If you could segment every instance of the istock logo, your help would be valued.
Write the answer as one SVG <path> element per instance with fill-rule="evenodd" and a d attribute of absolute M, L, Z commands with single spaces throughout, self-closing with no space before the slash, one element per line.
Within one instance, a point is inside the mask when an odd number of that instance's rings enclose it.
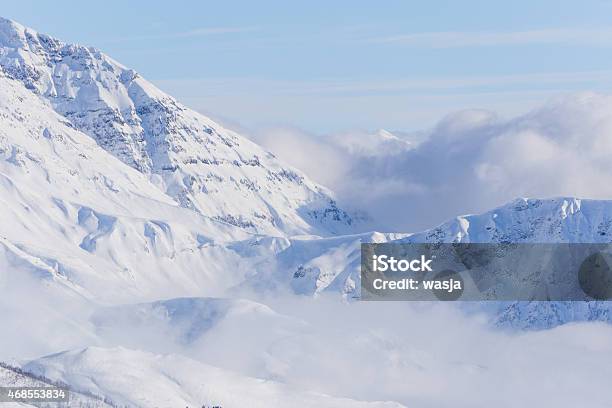
<path fill-rule="evenodd" d="M 413 260 L 399 259 L 399 260 L 392 256 L 390 257 L 386 255 L 373 255 L 372 259 L 373 271 L 383 272 L 387 271 L 398 272 L 404 272 L 408 271 L 417 272 L 431 272 L 432 270 L 431 265 L 432 259 L 428 259 L 422 254 L 420 259 L 411 259 Z"/>

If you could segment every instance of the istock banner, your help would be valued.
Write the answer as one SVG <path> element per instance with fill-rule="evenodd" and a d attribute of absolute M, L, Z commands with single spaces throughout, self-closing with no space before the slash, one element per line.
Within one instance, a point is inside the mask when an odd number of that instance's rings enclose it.
<path fill-rule="evenodd" d="M 607 300 L 612 298 L 612 244 L 573 244 L 567 243 L 547 244 L 507 243 L 381 243 L 377 244 L 361 244 L 361 300 L 460 300 L 469 301 L 492 300 L 515 301 L 562 301 Z"/>

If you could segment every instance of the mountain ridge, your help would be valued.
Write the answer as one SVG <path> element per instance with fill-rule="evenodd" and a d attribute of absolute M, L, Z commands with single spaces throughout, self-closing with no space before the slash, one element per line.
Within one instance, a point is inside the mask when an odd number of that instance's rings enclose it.
<path fill-rule="evenodd" d="M 308 179 L 303 173 L 278 161 L 274 155 L 247 139 L 183 105 L 131 70 L 95 48 L 66 43 L 10 20 L 0 18 L 0 66 L 8 77 L 22 82 L 26 88 L 49 101 L 54 110 L 64 117 L 76 128 L 89 135 L 104 149 L 130 166 L 147 175 L 153 183 L 182 206 L 253 232 L 277 235 L 310 234 L 327 235 L 351 231 L 358 220 L 337 205 L 332 192 Z"/>

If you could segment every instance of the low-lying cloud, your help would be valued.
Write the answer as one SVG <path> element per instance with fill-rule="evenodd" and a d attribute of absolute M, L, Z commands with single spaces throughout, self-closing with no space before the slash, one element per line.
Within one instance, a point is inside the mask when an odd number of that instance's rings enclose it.
<path fill-rule="evenodd" d="M 303 170 L 313 178 L 334 190 L 345 204 L 366 210 L 376 222 L 375 228 L 380 230 L 413 231 L 431 227 L 457 215 L 484 211 L 505 203 L 517 197 L 537 197 L 572 196 L 601 199 L 612 198 L 612 184 L 607 182 L 612 176 L 612 96 L 590 93 L 586 93 L 553 100 L 541 107 L 519 117 L 504 119 L 491 112 L 480 110 L 467 110 L 448 115 L 429 131 L 425 141 L 416 144 L 410 135 L 391 136 L 380 133 L 356 133 L 340 135 L 315 136 L 290 129 L 277 129 L 260 132 L 255 139 L 280 156 L 285 161 Z"/>

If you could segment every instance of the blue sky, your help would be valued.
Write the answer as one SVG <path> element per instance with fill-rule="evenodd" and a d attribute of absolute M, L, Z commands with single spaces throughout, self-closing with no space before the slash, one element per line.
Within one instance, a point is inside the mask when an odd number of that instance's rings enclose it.
<path fill-rule="evenodd" d="M 612 84 L 612 1 L 537 1 L 494 2 L 488 1 L 324 1 L 297 2 L 277 1 L 216 1 L 132 2 L 107 0 L 87 7 L 83 1 L 58 1 L 50 2 L 22 0 L 3 4 L 2 15 L 70 42 L 96 46 L 189 105 L 212 116 L 250 129 L 279 125 L 295 126 L 320 133 L 352 129 L 376 129 L 415 130 L 429 127 L 448 112 L 468 108 L 488 108 L 506 116 L 522 113 L 560 94 L 584 91 L 608 92 Z"/>

